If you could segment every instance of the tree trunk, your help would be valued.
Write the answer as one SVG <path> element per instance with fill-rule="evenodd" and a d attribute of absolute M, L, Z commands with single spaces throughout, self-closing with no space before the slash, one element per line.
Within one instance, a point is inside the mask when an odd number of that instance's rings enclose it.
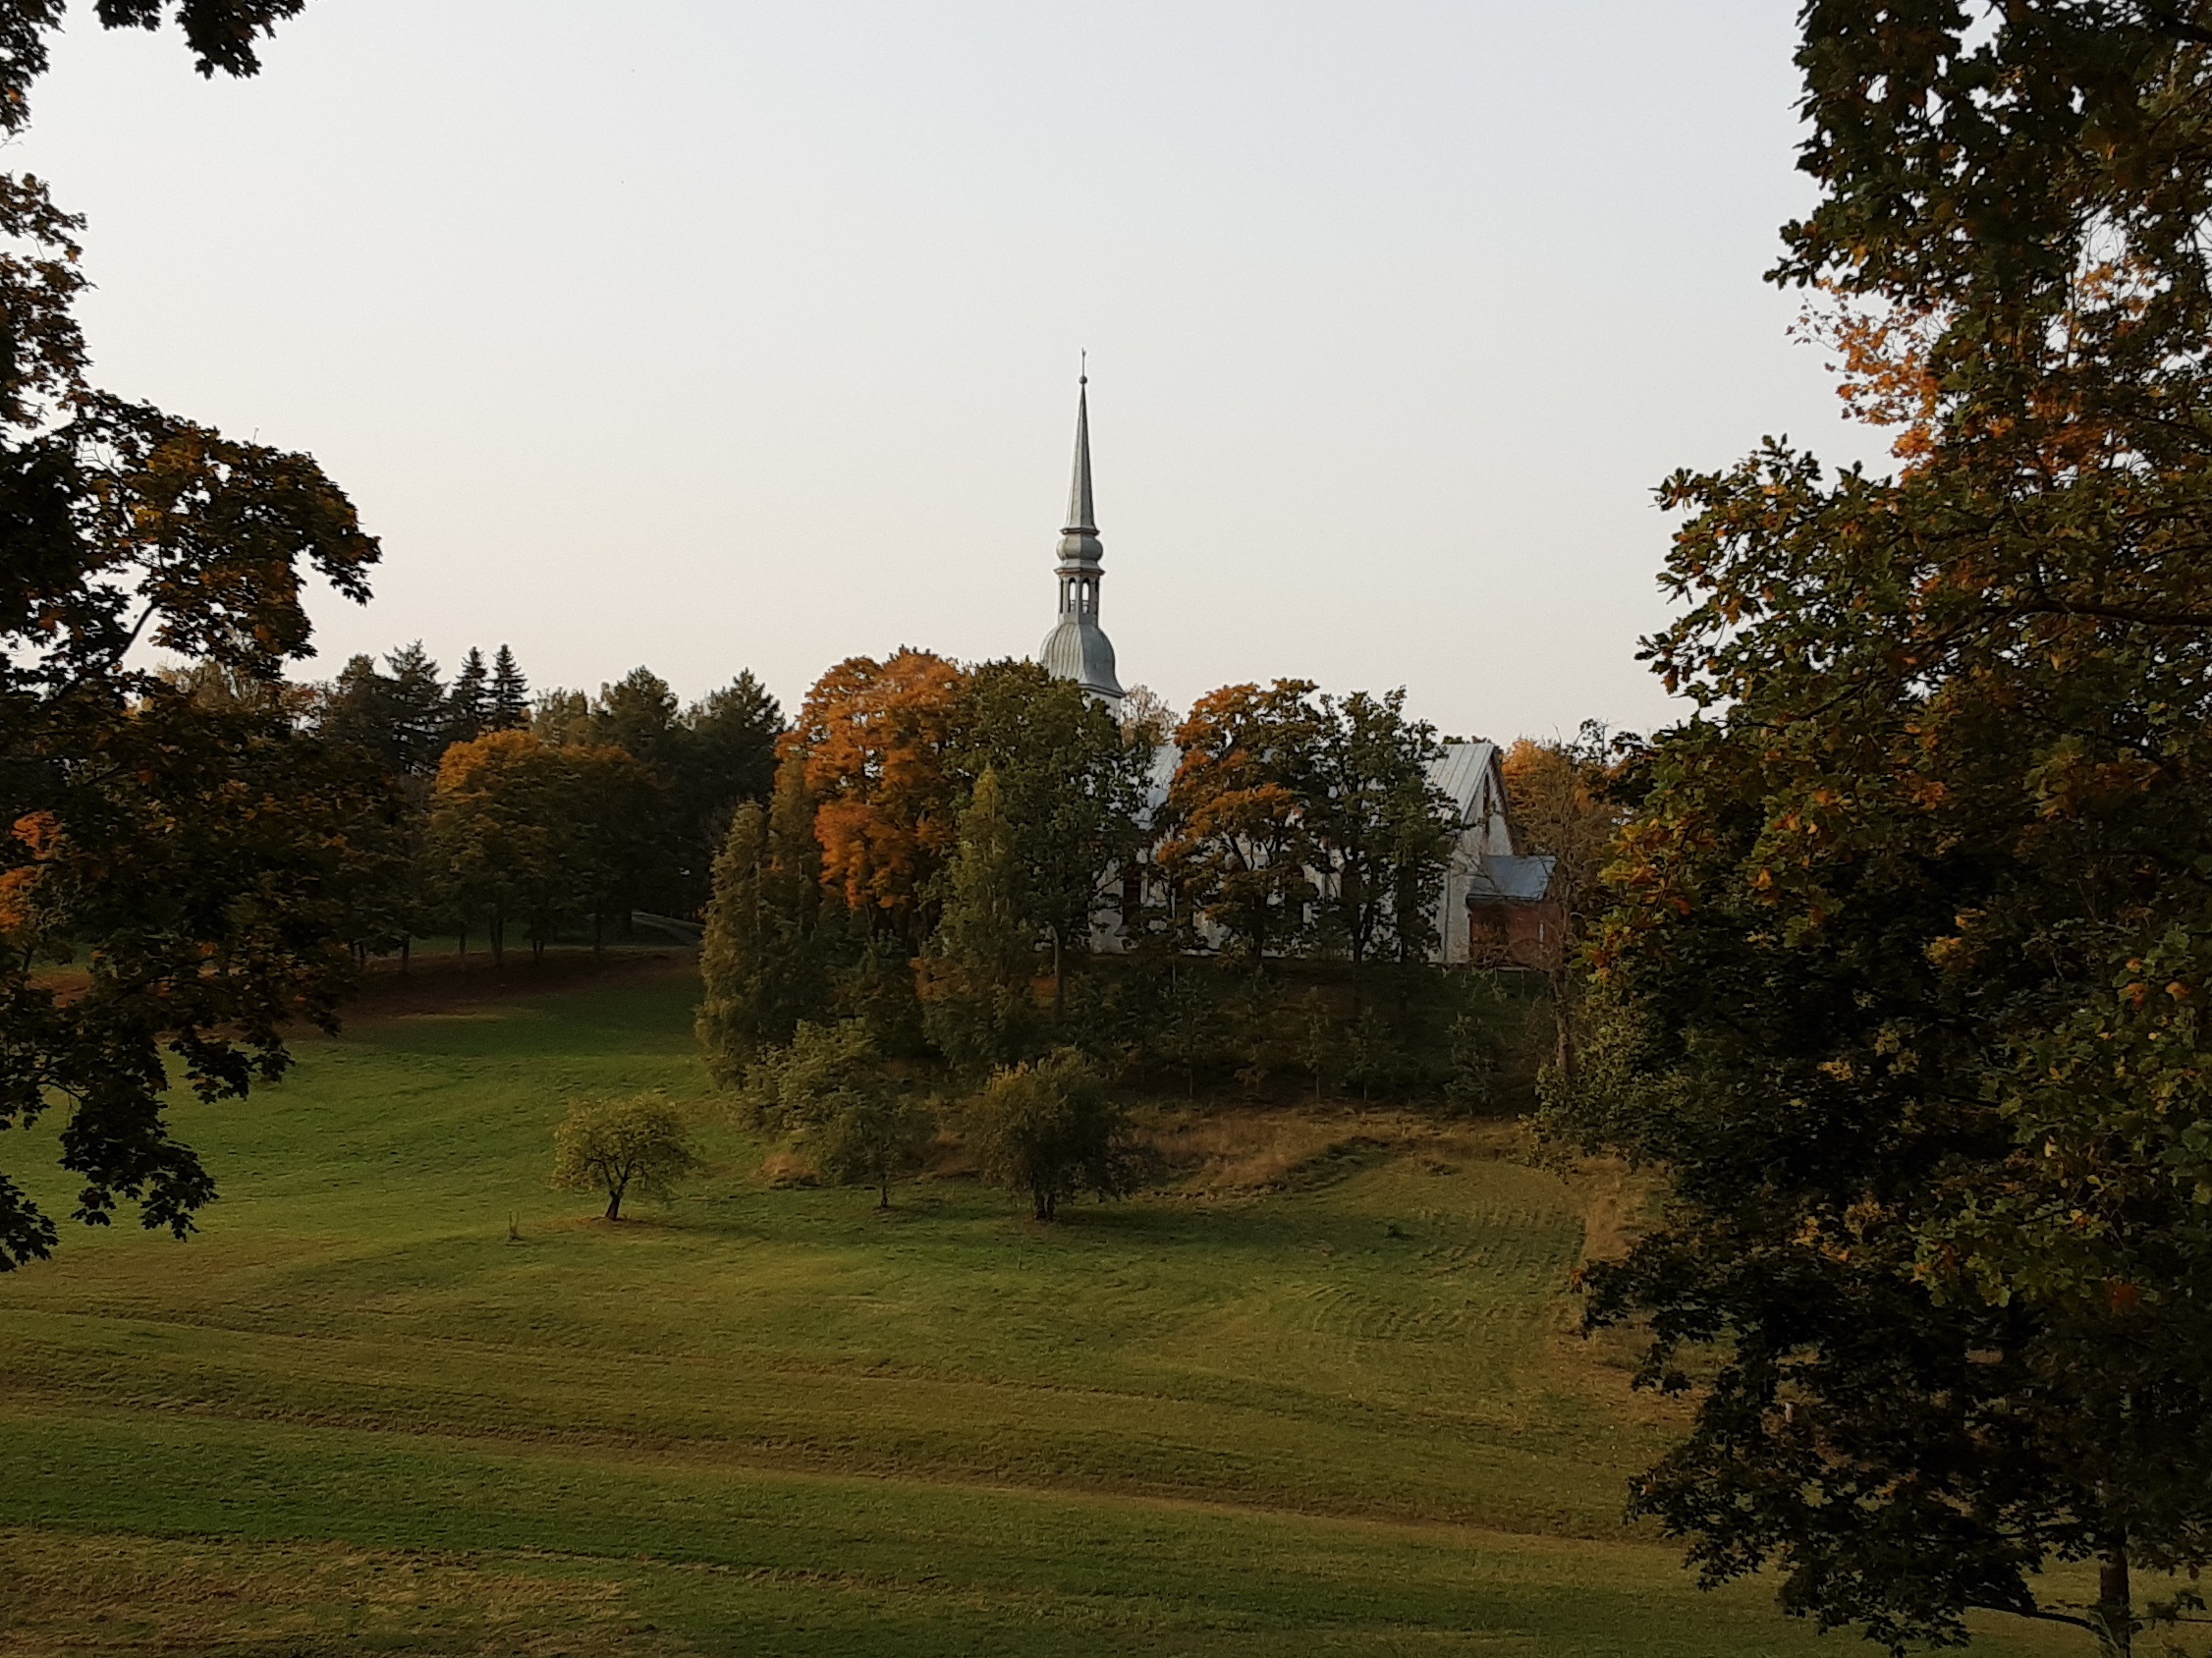
<path fill-rule="evenodd" d="M 624 1193 L 624 1188 L 620 1186 L 610 1187 L 609 1202 L 606 1209 L 604 1218 L 612 1223 L 620 1220 L 620 1207 Z"/>
<path fill-rule="evenodd" d="M 490 942 L 495 970 L 503 970 L 504 953 L 504 913 L 495 911 L 489 923 Z"/>
<path fill-rule="evenodd" d="M 2125 1656 L 2130 1653 L 2133 1625 L 2129 1564 L 2127 1542 L 2123 1539 L 2113 1545 L 2099 1566 L 2099 1597 L 2096 1613 L 2101 1647 L 2107 1653 Z"/>
<path fill-rule="evenodd" d="M 412 935 L 403 934 L 400 947 L 400 976 L 407 977 L 410 971 Z"/>
<path fill-rule="evenodd" d="M 468 935 L 468 926 L 464 923 L 458 927 L 457 934 L 458 955 L 464 963 L 467 955 Z"/>
<path fill-rule="evenodd" d="M 890 1179 L 887 1171 L 880 1179 L 880 1195 L 878 1209 L 886 1212 L 890 1207 Z"/>
<path fill-rule="evenodd" d="M 1059 928 L 1055 927 L 1052 934 L 1053 952 L 1053 1021 L 1056 1028 L 1061 1024 L 1064 1009 L 1063 948 Z"/>

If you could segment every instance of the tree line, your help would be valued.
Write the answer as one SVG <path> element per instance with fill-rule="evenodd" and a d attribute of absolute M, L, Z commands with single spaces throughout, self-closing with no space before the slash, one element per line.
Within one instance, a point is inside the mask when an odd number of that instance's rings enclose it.
<path fill-rule="evenodd" d="M 506 644 L 487 662 L 471 648 L 449 683 L 418 643 L 375 659 L 356 655 L 326 684 L 302 690 L 293 702 L 301 732 L 372 768 L 387 782 L 395 803 L 382 902 L 366 914 L 355 945 L 363 953 L 407 952 L 414 938 L 452 934 L 464 953 L 474 936 L 499 964 L 515 932 L 538 955 L 563 934 L 627 934 L 634 911 L 683 917 L 696 914 L 706 897 L 710 853 L 738 801 L 765 795 L 784 724 L 779 704 L 748 672 L 688 706 L 643 666 L 588 695 L 561 689 L 532 695 L 521 667 Z"/>

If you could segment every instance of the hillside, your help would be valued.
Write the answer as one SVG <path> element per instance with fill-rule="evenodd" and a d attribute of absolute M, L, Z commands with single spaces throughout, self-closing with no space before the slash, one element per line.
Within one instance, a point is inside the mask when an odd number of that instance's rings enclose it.
<path fill-rule="evenodd" d="M 702 1101 L 686 965 L 674 959 L 535 989 L 528 969 L 372 1005 L 338 1041 L 306 1041 L 294 1078 L 245 1104 L 180 1105 L 175 1122 L 224 1182 L 197 1239 L 69 1232 L 58 1260 L 0 1282 L 0 1651 L 76 1651 L 936 1654 L 1274 1653 L 1756 1654 L 1855 1650 L 1778 1618 L 1759 1589 L 1698 1596 L 1666 1544 L 1619 1525 L 1622 1483 L 1664 1437 L 1665 1407 L 1630 1395 L 1617 1356 L 1573 1337 L 1568 1277 L 1613 1198 L 1519 1162 L 1512 1129 L 1323 1110 L 1164 1118 L 1181 1166 L 1174 1188 L 1040 1230 L 1001 1195 L 953 1175 L 905 1188 L 887 1216 L 863 1193 L 766 1185 L 758 1147 L 726 1124 L 707 1132 L 713 1169 L 679 1201 L 610 1228 L 588 1199 L 547 1188 L 550 1130 L 570 1096 L 658 1086 Z M 67 1209 L 44 1132 L 9 1145 L 9 1168 Z M 2010 1627 L 1986 1650 L 2052 1650 Z"/>

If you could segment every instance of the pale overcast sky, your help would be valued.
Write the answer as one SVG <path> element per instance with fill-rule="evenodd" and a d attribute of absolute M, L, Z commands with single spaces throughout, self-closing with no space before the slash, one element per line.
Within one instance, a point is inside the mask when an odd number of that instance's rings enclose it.
<path fill-rule="evenodd" d="M 1649 491 L 1676 465 L 1718 466 L 1784 431 L 1836 459 L 1879 454 L 1873 435 L 1844 426 L 1818 353 L 1785 338 L 1797 302 L 1758 281 L 1810 186 L 1796 174 L 1792 0 L 958 3 L 954 0 L 315 0 L 268 45 L 257 81 L 201 83 L 175 35 L 104 34 L 82 0 L 15 155 L 89 218 L 87 323 L 100 384 L 262 441 L 312 452 L 353 495 L 386 553 L 370 607 L 319 601 L 321 663 L 419 637 L 449 669 L 470 644 L 512 643 L 535 684 L 593 687 L 643 661 L 691 696 L 750 666 L 790 704 L 835 659 L 913 643 L 966 659 L 1031 652 L 1051 623 L 1079 349 L 1088 347 L 1106 624 L 1123 672 L 1182 704 L 1217 684 L 1297 674 L 1340 690 L 1409 686 L 1414 709 L 1454 734 L 1551 734 L 1591 716 L 1645 729 L 1671 712 L 1633 649 L 1667 614 L 1653 582 L 1667 533 Z"/>

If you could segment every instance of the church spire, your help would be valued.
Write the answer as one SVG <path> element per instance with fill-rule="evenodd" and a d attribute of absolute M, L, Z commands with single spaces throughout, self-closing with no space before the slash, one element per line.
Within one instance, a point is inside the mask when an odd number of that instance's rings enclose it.
<path fill-rule="evenodd" d="M 1079 377 L 1076 450 L 1067 520 L 1058 550 L 1058 621 L 1040 648 L 1039 661 L 1055 677 L 1075 681 L 1093 695 L 1117 704 L 1123 693 L 1117 677 L 1114 650 L 1098 623 L 1103 550 L 1095 524 L 1087 415 L 1087 372 Z"/>

